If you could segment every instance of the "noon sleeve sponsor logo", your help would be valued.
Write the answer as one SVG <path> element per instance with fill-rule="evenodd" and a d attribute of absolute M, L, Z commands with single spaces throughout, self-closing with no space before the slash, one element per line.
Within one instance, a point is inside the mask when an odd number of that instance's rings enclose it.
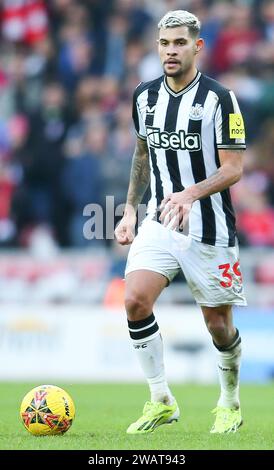
<path fill-rule="evenodd" d="M 243 119 L 241 114 L 233 113 L 229 115 L 229 131 L 230 137 L 231 139 L 235 139 L 239 138 L 241 139 L 245 138 L 245 131 Z"/>
<path fill-rule="evenodd" d="M 153 127 L 147 126 L 147 135 L 149 146 L 156 149 L 162 149 L 166 150 L 170 149 L 175 150 L 182 150 L 197 151 L 201 149 L 201 140 L 200 135 L 196 133 L 192 133 L 186 134 L 184 130 L 180 130 L 177 132 L 171 132 L 171 133 L 164 131 L 161 132 L 160 128 Z"/>

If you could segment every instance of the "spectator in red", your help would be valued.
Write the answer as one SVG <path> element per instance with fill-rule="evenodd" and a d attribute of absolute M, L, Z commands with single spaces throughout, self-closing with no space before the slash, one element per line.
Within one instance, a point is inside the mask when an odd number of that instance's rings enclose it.
<path fill-rule="evenodd" d="M 22 42 L 28 45 L 32 45 L 38 41 L 45 39 L 48 33 L 48 19 L 47 12 L 44 0 L 4 0 L 2 8 L 2 32 L 5 39 L 15 42 Z"/>
<path fill-rule="evenodd" d="M 231 15 L 226 24 L 217 37 L 216 43 L 212 53 L 212 65 L 213 69 L 217 74 L 228 70 L 233 66 L 245 63 L 252 59 L 252 54 L 254 50 L 254 45 L 260 40 L 260 34 L 257 28 L 252 23 L 251 8 L 246 5 L 237 5 L 237 7 L 231 9 Z"/>

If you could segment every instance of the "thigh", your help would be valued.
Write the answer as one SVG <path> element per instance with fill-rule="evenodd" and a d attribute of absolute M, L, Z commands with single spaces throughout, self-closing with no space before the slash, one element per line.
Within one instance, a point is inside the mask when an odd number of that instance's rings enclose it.
<path fill-rule="evenodd" d="M 151 304 L 153 304 L 159 296 L 164 288 L 168 285 L 168 281 L 166 277 L 161 274 L 152 271 L 146 270 L 137 270 L 126 275 L 125 281 L 125 298 L 135 298 L 144 299 Z"/>
<path fill-rule="evenodd" d="M 132 244 L 129 253 L 125 273 L 126 277 L 131 273 L 142 270 L 143 271 L 149 271 L 163 275 L 170 283 L 181 269 L 179 262 L 173 254 L 171 248 L 173 241 L 170 237 L 169 231 L 156 222 L 149 222 L 140 228 L 137 235 Z"/>
<path fill-rule="evenodd" d="M 246 301 L 243 288 L 237 247 L 219 247 L 208 245 L 192 240 L 190 247 L 181 259 L 181 265 L 189 286 L 197 303 L 202 306 L 213 307 L 221 305 L 237 305 L 242 306 L 246 305 Z"/>

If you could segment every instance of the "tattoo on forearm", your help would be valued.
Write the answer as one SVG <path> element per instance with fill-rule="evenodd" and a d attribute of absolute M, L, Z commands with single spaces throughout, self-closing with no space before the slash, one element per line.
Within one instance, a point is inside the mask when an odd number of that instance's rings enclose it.
<path fill-rule="evenodd" d="M 195 185 L 199 193 L 198 199 L 202 199 L 207 197 L 215 193 L 220 192 L 226 189 L 239 180 L 235 173 L 230 175 L 224 173 L 223 169 L 221 166 L 217 171 L 206 179 Z"/>
<path fill-rule="evenodd" d="M 132 205 L 136 210 L 138 205 L 141 201 L 150 181 L 150 175 L 149 156 L 148 149 L 146 141 L 139 139 L 137 139 L 136 147 L 134 152 L 131 170 L 129 187 L 128 192 L 127 199 L 127 203 Z"/>
<path fill-rule="evenodd" d="M 217 171 L 206 179 L 197 184 L 197 187 L 199 187 L 199 190 L 204 193 L 203 197 L 205 197 L 209 196 L 213 192 L 217 192 L 221 191 L 227 187 L 227 180 L 222 172 L 221 172 L 219 168 Z"/>

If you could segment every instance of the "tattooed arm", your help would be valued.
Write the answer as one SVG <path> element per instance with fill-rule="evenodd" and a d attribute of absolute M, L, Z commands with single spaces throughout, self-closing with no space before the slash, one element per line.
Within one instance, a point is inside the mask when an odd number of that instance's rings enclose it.
<path fill-rule="evenodd" d="M 219 150 L 219 156 L 221 165 L 216 172 L 204 180 L 191 187 L 190 193 L 191 193 L 193 197 L 193 201 L 202 199 L 211 195 L 215 193 L 220 192 L 226 189 L 237 182 L 241 178 L 243 169 L 243 151 L 241 150 L 231 151 L 233 150 Z"/>
<path fill-rule="evenodd" d="M 166 226 L 175 216 L 173 227 L 171 228 L 182 227 L 187 221 L 192 205 L 196 200 L 200 200 L 216 193 L 223 191 L 235 183 L 241 178 L 243 169 L 243 150 L 219 150 L 219 156 L 221 165 L 216 172 L 204 180 L 185 189 L 184 191 L 170 194 L 162 201 L 161 208 L 162 211 L 160 219 Z"/>
<path fill-rule="evenodd" d="M 134 236 L 133 232 L 136 222 L 136 213 L 139 203 L 141 202 L 150 181 L 149 153 L 146 141 L 137 137 L 136 147 L 134 152 L 131 170 L 129 186 L 126 205 L 124 215 L 115 231 L 115 236 L 120 244 L 124 245 L 132 243 Z"/>
<path fill-rule="evenodd" d="M 138 206 L 142 199 L 150 181 L 150 176 L 149 157 L 147 144 L 145 140 L 138 138 L 137 137 L 137 141 L 133 158 L 130 177 L 129 187 L 128 191 L 126 207 L 127 212 L 127 206 L 130 206 L 130 211 L 132 211 L 132 207 L 136 213 Z"/>

